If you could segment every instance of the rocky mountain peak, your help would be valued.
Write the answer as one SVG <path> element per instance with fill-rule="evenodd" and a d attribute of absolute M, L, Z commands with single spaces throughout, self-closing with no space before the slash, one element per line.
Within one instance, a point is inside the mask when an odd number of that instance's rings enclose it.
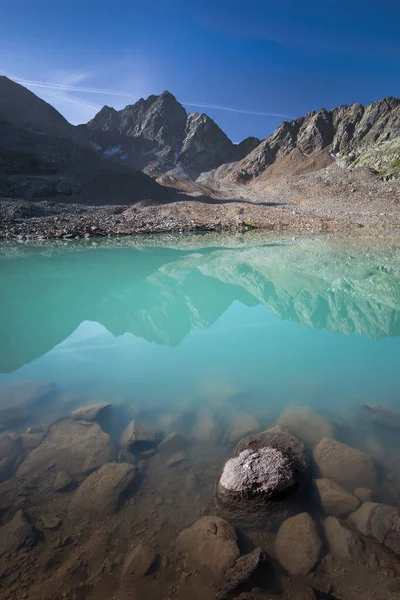
<path fill-rule="evenodd" d="M 359 103 L 344 105 L 329 111 L 325 109 L 310 112 L 304 116 L 289 122 L 285 121 L 266 139 L 237 165 L 233 172 L 232 177 L 237 180 L 248 181 L 258 176 L 277 160 L 286 157 L 295 151 L 303 156 L 305 165 L 306 159 L 324 150 L 329 160 L 333 160 L 333 156 L 369 166 L 382 170 L 382 167 L 396 165 L 400 155 L 400 99 L 391 97 L 377 101 L 365 107 Z M 310 159 L 308 168 L 313 168 L 314 163 Z M 369 156 L 364 160 L 365 152 Z"/>

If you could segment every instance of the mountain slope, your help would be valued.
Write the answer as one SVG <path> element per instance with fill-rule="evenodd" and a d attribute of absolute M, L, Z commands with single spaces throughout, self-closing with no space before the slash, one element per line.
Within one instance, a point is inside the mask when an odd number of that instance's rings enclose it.
<path fill-rule="evenodd" d="M 210 117 L 204 114 L 194 113 L 187 114 L 184 108 L 171 93 L 165 91 L 159 96 L 150 96 L 118 111 L 106 105 L 86 126 L 93 146 L 104 156 L 117 162 L 122 162 L 156 176 L 178 167 L 182 167 L 190 174 L 196 176 L 201 172 L 215 168 L 224 163 L 240 160 L 260 142 L 257 138 L 248 138 L 238 145 L 234 144 Z"/>
<path fill-rule="evenodd" d="M 21 85 L 4 76 L 0 76 L 0 118 L 9 122 L 19 127 L 31 130 L 50 134 L 65 138 L 73 139 L 82 143 L 83 141 L 82 135 L 79 129 L 70 124 L 56 109 L 49 104 Z"/>
<path fill-rule="evenodd" d="M 319 153 L 324 153 L 324 166 L 334 158 L 343 159 L 346 166 L 354 167 L 358 165 L 368 166 L 379 171 L 386 171 L 386 175 L 396 174 L 396 167 L 400 173 L 400 98 L 387 98 L 364 107 L 359 103 L 350 106 L 344 105 L 329 111 L 323 109 L 317 112 L 312 112 L 291 122 L 285 121 L 265 140 L 237 164 L 231 175 L 232 180 L 246 182 L 262 176 L 268 177 L 272 165 L 295 152 L 303 156 L 302 163 L 303 172 L 314 170 L 313 161 L 309 159 Z"/>

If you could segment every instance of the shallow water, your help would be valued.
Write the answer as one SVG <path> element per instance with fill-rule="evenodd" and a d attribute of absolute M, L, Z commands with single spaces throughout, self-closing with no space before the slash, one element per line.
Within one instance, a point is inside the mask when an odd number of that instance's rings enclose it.
<path fill-rule="evenodd" d="M 4 245 L 0 250 L 0 410 L 16 409 L 15 415 L 0 427 L 18 433 L 33 425 L 42 429 L 55 419 L 70 414 L 73 409 L 94 402 L 111 402 L 114 412 L 105 429 L 117 440 L 132 417 L 164 436 L 176 430 L 194 442 L 193 461 L 208 460 L 199 477 L 205 476 L 201 502 L 185 515 L 187 527 L 212 500 L 212 486 L 225 459 L 232 454 L 232 429 L 250 415 L 261 430 L 277 423 L 281 415 L 294 406 L 309 407 L 329 420 L 341 441 L 370 452 L 393 477 L 400 476 L 400 443 L 397 429 L 374 422 L 363 404 L 378 405 L 400 412 L 400 247 L 394 242 L 347 241 L 330 238 L 289 239 L 235 238 L 223 242 L 183 237 L 179 240 L 134 240 L 36 245 Z M 29 392 L 38 381 L 52 386 L 34 400 Z M 17 382 L 26 383 L 27 394 L 9 395 Z"/>

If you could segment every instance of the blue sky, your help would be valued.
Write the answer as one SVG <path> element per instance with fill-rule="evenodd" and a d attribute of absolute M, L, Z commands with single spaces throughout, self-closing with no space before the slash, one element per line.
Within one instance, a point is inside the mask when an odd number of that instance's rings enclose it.
<path fill-rule="evenodd" d="M 296 117 L 315 109 L 360 101 L 365 104 L 389 95 L 400 96 L 400 2 L 396 0 L 337 0 L 333 2 L 288 0 L 281 2 L 262 0 L 215 0 L 211 1 L 155 0 L 151 2 L 120 0 L 16 0 L 3 3 L 0 24 L 0 72 L 21 82 L 53 105 L 73 123 L 88 121 L 104 103 L 120 109 L 142 97 L 168 89 L 191 111 L 207 112 L 235 142 L 251 134 L 264 138 L 285 118 Z"/>

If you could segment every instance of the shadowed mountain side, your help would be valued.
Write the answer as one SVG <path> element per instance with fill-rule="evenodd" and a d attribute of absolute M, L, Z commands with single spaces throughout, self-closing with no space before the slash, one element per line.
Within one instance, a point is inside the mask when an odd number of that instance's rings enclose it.
<path fill-rule="evenodd" d="M 194 329 L 206 328 L 213 323 L 236 301 L 250 305 L 263 304 L 281 319 L 297 322 L 306 327 L 346 334 L 356 333 L 378 339 L 400 335 L 400 250 L 390 248 L 391 270 L 385 266 L 388 250 L 355 251 L 351 254 L 344 248 L 317 241 L 289 246 L 267 246 L 239 249 L 208 249 L 195 252 L 156 248 L 134 249 L 130 248 L 81 250 L 46 255 L 41 253 L 0 261 L 0 274 L 3 290 L 0 301 L 0 311 L 9 317 L 1 322 L 0 334 L 9 350 L 7 355 L 0 357 L 0 372 L 10 372 L 42 355 L 67 338 L 84 321 L 99 322 L 117 337 L 128 332 L 152 342 L 175 347 Z"/>
<path fill-rule="evenodd" d="M 164 203 L 171 200 L 171 193 L 142 172 L 103 160 L 91 149 L 85 148 L 68 139 L 27 130 L 0 120 L 0 197 L 18 197 L 27 199 L 50 198 L 57 201 L 102 204 L 129 204 L 140 202 Z"/>

